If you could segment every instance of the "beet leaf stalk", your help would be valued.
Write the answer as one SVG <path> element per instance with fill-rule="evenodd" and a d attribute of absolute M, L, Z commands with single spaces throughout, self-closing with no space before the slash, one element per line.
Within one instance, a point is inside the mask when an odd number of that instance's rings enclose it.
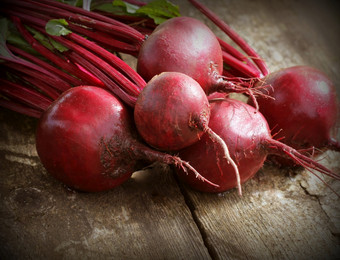
<path fill-rule="evenodd" d="M 51 18 L 65 18 L 70 24 L 69 28 L 73 31 L 90 38 L 98 44 L 113 51 L 117 51 L 133 55 L 138 56 L 139 50 L 146 38 L 142 29 L 141 32 L 133 28 L 137 17 L 141 21 L 137 22 L 138 27 L 147 29 L 149 35 L 155 27 L 148 28 L 143 26 L 143 17 L 139 17 L 132 15 L 124 15 L 126 24 L 111 18 L 94 12 L 89 12 L 80 8 L 75 7 L 49 0 L 38 1 L 34 0 L 26 1 L 17 0 L 13 1 L 6 1 L 7 4 L 13 4 L 19 12 L 32 16 L 32 12 L 41 15 L 47 15 Z M 235 77 L 254 78 L 261 76 L 261 72 L 242 54 L 236 49 L 229 44 L 219 39 L 223 54 L 223 60 L 226 65 L 224 70 L 226 75 L 232 73 L 231 78 Z M 157 18 L 162 21 L 180 14 L 170 12 L 169 16 Z M 136 4 L 142 8 L 144 4 L 137 2 Z M 157 13 L 157 9 L 153 9 L 150 7 L 153 12 Z M 24 8 L 25 12 L 21 9 L 19 7 Z M 124 27 L 119 26 L 123 23 Z M 159 11 L 160 15 L 163 13 Z"/>
<path fill-rule="evenodd" d="M 98 79 L 102 82 L 112 91 L 121 98 L 128 104 L 133 106 L 137 96 L 146 83 L 136 72 L 120 59 L 111 53 L 92 42 L 89 41 L 84 38 L 69 31 L 69 35 L 59 36 L 48 35 L 46 32 L 45 27 L 48 22 L 32 16 L 16 11 L 17 16 L 13 16 L 14 13 L 8 10 L 14 23 L 23 37 L 30 43 L 32 47 L 47 58 L 67 71 L 71 74 L 78 76 L 82 76 L 83 79 L 87 79 L 93 85 L 98 86 Z M 61 57 L 45 47 L 36 40 L 22 24 L 21 19 L 27 24 L 46 37 L 48 37 L 68 48 L 68 51 Z M 73 60 L 73 63 L 67 62 L 65 58 L 70 55 L 70 52 L 76 52 L 86 59 Z M 88 67 L 89 62 L 93 63 L 99 70 L 92 70 L 91 73 L 82 71 Z M 92 74 L 94 71 L 98 71 L 97 75 Z M 76 55 L 71 55 L 74 59 Z M 94 53 L 90 51 L 95 49 Z M 80 65 L 83 69 L 78 68 Z M 99 74 L 102 78 L 98 78 Z M 90 71 L 89 67 L 87 70 Z"/>
<path fill-rule="evenodd" d="M 52 51 L 47 48 L 35 39 L 24 26 L 21 21 L 19 17 L 15 16 L 10 17 L 14 23 L 24 39 L 40 54 L 60 68 L 67 71 L 71 74 L 77 77 L 82 80 L 82 84 L 93 84 L 97 86 L 98 80 L 93 79 L 89 74 L 82 71 L 74 64 L 68 62 L 65 58 L 58 55 Z"/>
<path fill-rule="evenodd" d="M 110 34 L 111 36 L 124 42 L 129 42 L 133 44 L 139 44 L 144 40 L 145 36 L 133 28 L 127 25 L 113 19 L 91 12 L 85 10 L 80 8 L 57 2 L 58 1 L 41 0 L 37 1 L 31 0 L 24 1 L 20 0 L 16 0 L 10 1 L 5 0 L 6 5 L 15 7 L 15 10 L 23 9 L 27 11 L 34 11 L 41 14 L 46 15 L 52 18 L 63 18 L 69 21 L 82 26 L 90 28 L 98 32 L 104 32 Z"/>
<path fill-rule="evenodd" d="M 265 63 L 253 49 L 245 40 L 241 37 L 228 25 L 223 21 L 214 13 L 202 4 L 195 0 L 187 0 L 191 3 L 206 16 L 213 22 L 223 31 L 251 58 L 258 67 L 264 76 L 266 76 L 269 72 L 267 67 Z"/>
<path fill-rule="evenodd" d="M 257 78 L 262 75 L 260 70 L 243 54 L 234 47 L 221 39 L 217 37 L 222 49 L 223 55 L 223 60 L 225 65 L 224 72 L 228 76 L 231 72 L 233 77 Z M 112 13 L 106 9 L 110 9 L 107 5 L 103 4 L 102 8 L 99 3 L 98 5 L 94 5 L 93 11 L 99 12 L 105 15 L 121 21 L 135 28 L 141 32 L 145 34 L 151 34 L 156 27 L 154 23 L 153 24 L 146 18 L 135 16 L 134 14 L 128 13 L 123 15 L 119 13 Z M 133 1 L 133 4 L 139 6 L 144 6 L 145 3 Z M 127 2 L 131 1 L 124 1 Z"/>

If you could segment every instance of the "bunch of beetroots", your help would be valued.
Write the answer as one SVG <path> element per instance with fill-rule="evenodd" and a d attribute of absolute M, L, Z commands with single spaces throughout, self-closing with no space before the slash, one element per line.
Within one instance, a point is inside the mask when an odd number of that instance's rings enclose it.
<path fill-rule="evenodd" d="M 253 105 L 265 116 L 271 129 L 277 132 L 276 138 L 310 156 L 325 148 L 340 152 L 340 143 L 335 137 L 337 133 L 337 120 L 339 116 L 339 106 L 334 85 L 330 79 L 318 69 L 306 66 L 295 66 L 283 69 L 270 74 L 265 63 L 253 49 L 234 31 L 211 11 L 196 0 L 188 0 L 226 33 L 248 56 L 252 57 L 256 66 L 248 61 L 246 57 L 231 46 L 214 36 L 212 32 L 201 22 L 191 18 L 185 17 L 173 18 L 162 24 L 155 29 L 143 44 L 139 52 L 137 67 L 138 72 L 147 80 L 163 71 L 177 71 L 187 74 L 199 82 L 207 94 L 215 92 L 227 92 L 234 88 L 234 92 L 243 92 L 250 95 L 249 104 Z M 221 74 L 231 75 L 234 85 L 222 79 Z M 277 159 L 277 156 L 270 156 L 280 163 L 291 165 L 292 163 L 287 160 Z M 248 85 L 243 81 L 248 77 L 249 92 L 239 86 Z M 245 65 L 242 66 L 233 59 L 225 59 L 231 55 Z M 226 72 L 225 67 L 232 68 Z M 222 52 L 223 62 L 221 57 Z"/>
<path fill-rule="evenodd" d="M 232 47 L 213 35 L 209 28 L 198 20 L 187 17 L 172 18 L 157 27 L 143 43 L 138 56 L 137 71 L 147 80 L 164 71 L 177 71 L 188 75 L 197 80 L 208 95 L 214 92 L 243 92 L 250 95 L 249 103 L 257 108 L 267 119 L 270 129 L 277 132 L 276 138 L 310 156 L 325 148 L 340 152 L 340 142 L 336 140 L 339 111 L 339 107 L 334 84 L 325 74 L 315 68 L 304 66 L 293 66 L 270 74 L 265 63 L 259 56 L 239 35 L 207 8 L 196 0 L 189 1 L 225 32 L 249 57 L 253 57 L 254 64 L 250 63 L 245 56 Z M 280 159 L 276 156 L 270 156 L 278 162 L 287 165 L 293 164 L 288 160 Z M 233 75 L 233 83 L 223 80 L 222 74 Z M 247 85 L 242 81 L 248 77 L 248 91 L 242 87 Z M 233 59 L 225 59 L 231 55 L 245 66 L 242 66 Z M 224 65 L 232 68 L 229 72 L 225 72 Z"/>
<path fill-rule="evenodd" d="M 268 74 L 265 64 L 239 37 L 228 28 L 229 35 L 253 58 L 258 68 L 217 38 L 206 25 L 195 19 L 187 17 L 172 18 L 156 28 L 150 36 L 146 38 L 130 27 L 119 30 L 116 20 L 109 26 L 105 17 L 49 0 L 6 1 L 7 7 L 15 5 L 16 9 L 4 9 L 30 44 L 59 66 L 66 64 L 44 51 L 22 25 L 22 21 L 45 35 L 44 25 L 52 15 L 67 17 L 73 24 L 68 24 L 69 28 L 85 34 L 84 28 L 77 27 L 76 23 L 86 21 L 72 11 L 89 15 L 92 21 L 85 26 L 99 30 L 100 24 L 120 39 L 130 42 L 129 47 L 135 47 L 134 53 L 138 55 L 137 71 L 148 83 L 124 63 L 101 47 L 73 32 L 51 38 L 71 49 L 64 55 L 82 70 L 68 66 L 66 70 L 83 81 L 106 88 L 112 93 L 94 87 L 84 86 L 71 89 L 63 94 L 45 111 L 45 107 L 39 107 L 41 116 L 37 133 L 37 150 L 43 164 L 51 174 L 69 186 L 79 190 L 96 191 L 112 188 L 128 179 L 140 161 L 159 161 L 180 166 L 177 172 L 189 185 L 201 191 L 220 192 L 236 187 L 241 191 L 241 183 L 252 177 L 261 167 L 268 153 L 283 156 L 308 169 L 314 169 L 339 180 L 339 176 L 291 147 L 273 139 L 270 133 L 268 124 L 260 112 L 249 105 L 228 99 L 209 102 L 207 96 L 214 92 L 236 92 L 250 94 L 250 101 L 258 108 L 260 98 L 265 100 L 271 95 L 266 83 L 272 74 L 265 78 Z M 236 78 L 233 82 L 224 79 L 223 61 L 234 62 L 236 57 L 240 59 L 232 65 L 240 71 L 246 71 L 259 82 L 255 87 Z M 134 124 L 130 115 L 119 99 L 134 108 Z M 19 111 L 23 106 L 5 101 L 0 104 Z M 27 101 L 36 104 L 32 96 L 21 98 L 27 106 Z M 6 89 L 6 94 L 20 100 L 19 95 Z M 13 71 L 19 71 L 13 66 L 17 61 L 7 59 Z M 149 146 L 142 144 L 135 130 L 135 125 L 140 136 Z M 328 125 L 333 126 L 335 116 L 331 114 Z M 334 92 L 330 87 L 326 92 L 331 93 L 329 100 L 334 98 Z M 35 84 L 42 88 L 44 84 L 30 80 Z M 180 158 L 168 153 L 180 153 Z M 231 52 L 234 59 L 226 59 Z M 275 89 L 272 82 L 269 89 Z M 54 6 L 49 9 L 48 2 Z M 21 68 L 20 75 L 26 71 Z M 122 52 L 130 53 L 121 48 Z"/>
<path fill-rule="evenodd" d="M 225 65 L 231 66 L 231 59 L 226 62 L 224 58 L 226 54 L 222 47 L 227 47 L 230 52 L 241 61 L 248 61 L 243 56 L 214 36 L 210 29 L 200 22 L 192 18 L 186 17 L 172 18 L 162 24 L 155 29 L 143 44 L 139 52 L 137 66 L 137 71 L 147 80 L 164 71 L 177 71 L 190 76 L 199 82 L 201 86 L 208 95 L 214 92 L 229 92 L 232 88 L 234 92 L 242 92 L 250 95 L 249 103 L 262 113 L 269 123 L 269 128 L 278 132 L 277 139 L 310 157 L 314 150 L 329 149 L 340 151 L 340 142 L 335 139 L 339 107 L 334 85 L 328 77 L 317 69 L 305 66 L 296 66 L 284 69 L 270 74 L 265 63 L 253 49 L 235 32 L 212 12 L 195 0 L 189 0 L 194 5 L 220 27 L 246 54 L 252 57 L 257 69 L 248 62 L 248 70 L 254 72 L 248 74 L 255 78 L 249 78 L 248 91 L 241 87 L 247 85 L 240 79 L 233 82 L 222 80 L 223 60 Z M 276 155 L 269 158 L 274 158 L 282 164 L 294 164 L 303 165 L 300 161 L 284 158 L 280 158 Z M 234 161 L 241 165 L 237 159 L 232 157 Z M 238 65 L 238 71 L 243 70 Z M 230 143 L 224 140 L 228 147 Z M 252 96 L 256 93 L 256 99 Z M 245 75 L 241 75 L 244 80 Z"/>
<path fill-rule="evenodd" d="M 114 111 L 108 102 L 98 101 L 97 95 L 104 95 L 98 90 L 93 90 L 86 95 L 84 90 L 69 90 L 59 98 L 45 111 L 46 106 L 40 105 L 44 95 L 33 98 L 37 92 L 30 88 L 30 85 L 10 82 L 18 91 L 26 91 L 24 95 L 20 95 L 4 85 L 10 81 L 3 80 L 2 91 L 8 99 L 2 99 L 2 105 L 15 110 L 21 112 L 41 118 L 37 134 L 37 150 L 43 164 L 50 173 L 68 186 L 79 190 L 90 191 L 102 190 L 117 185 L 126 179 L 131 174 L 137 161 L 141 161 L 141 148 L 131 142 L 126 133 L 130 133 L 132 128 L 126 129 L 114 115 Z M 63 67 L 69 73 L 78 77 L 83 81 L 98 82 L 101 87 L 105 87 L 118 96 L 128 104 L 134 106 L 141 89 L 145 84 L 138 74 L 116 57 L 100 47 L 76 34 L 71 33 L 65 37 L 51 37 L 71 50 L 65 53 L 71 62 L 66 62 L 40 44 L 23 25 L 22 21 L 41 33 L 45 35 L 43 16 L 32 17 L 20 12 L 20 7 L 13 14 L 9 8 L 4 11 L 12 15 L 11 18 L 20 33 L 39 54 L 50 60 L 53 65 Z M 180 90 L 174 92 L 174 99 L 163 103 L 168 106 L 157 107 L 163 111 L 172 111 L 174 107 L 178 107 L 177 114 L 169 113 L 169 134 L 175 138 L 170 145 L 165 145 L 157 148 L 162 150 L 171 151 L 186 147 L 199 139 L 203 132 L 207 132 L 211 138 L 220 143 L 225 151 L 227 161 L 231 160 L 226 146 L 208 127 L 210 112 L 207 97 L 198 83 L 184 74 L 163 73 L 143 89 L 151 89 L 152 84 L 158 86 L 160 82 L 172 82 L 171 88 Z M 44 86 L 41 81 L 40 73 L 52 71 L 56 72 L 54 67 L 39 59 L 10 46 L 11 50 L 26 58 L 22 60 L 8 51 L 10 59 L 3 57 L 6 65 L 11 67 L 11 73 L 15 76 L 32 73 L 34 77 L 28 81 L 46 94 L 55 86 Z M 159 159 L 152 159 L 149 154 L 145 161 L 159 160 L 169 164 L 176 164 L 200 176 L 190 165 L 173 156 L 165 155 L 165 159 L 158 154 Z M 125 133 L 119 134 L 111 128 L 107 129 L 106 125 L 110 123 Z M 55 96 L 47 98 L 47 105 L 61 92 L 57 91 Z M 94 128 L 96 132 L 84 131 L 83 135 L 78 130 Z M 143 100 L 154 99 L 153 95 L 148 95 Z M 171 123 L 180 118 L 181 125 Z M 186 102 L 197 98 L 195 107 L 192 102 Z M 110 116 L 111 121 L 105 121 L 105 115 Z M 159 135 L 159 138 L 167 139 L 168 135 Z M 187 136 L 182 140 L 182 132 L 186 132 Z M 131 148 L 127 153 L 123 144 Z M 237 166 L 231 161 L 237 175 Z M 73 62 L 83 69 L 77 70 Z M 92 134 L 94 142 L 85 143 L 89 141 Z M 167 98 L 167 94 L 163 89 L 162 95 Z M 116 171 L 124 172 L 117 177 Z M 76 107 L 78 102 L 85 106 Z M 113 157 L 103 156 L 104 152 Z M 59 158 L 55 158 L 55 154 L 61 154 Z M 110 176 L 104 172 L 113 172 Z M 82 146 L 84 154 L 80 155 Z M 99 119 L 93 120 L 96 114 Z M 98 65 L 99 69 L 90 64 Z M 19 1 L 15 1 L 15 3 L 26 3 Z M 93 109 L 97 106 L 99 110 Z M 121 151 L 117 152 L 119 146 Z M 112 182 L 107 180 L 113 178 Z"/>
<path fill-rule="evenodd" d="M 209 137 L 223 148 L 225 158 L 233 167 L 238 180 L 240 180 L 237 167 L 231 158 L 227 147 L 221 138 L 208 127 L 210 113 L 208 100 L 206 94 L 198 83 L 185 74 L 173 72 L 165 72 L 157 76 L 147 84 L 135 72 L 104 49 L 72 32 L 62 36 L 49 36 L 71 50 L 65 53 L 70 60 L 85 69 L 86 74 L 90 74 L 92 79 L 97 79 L 106 87 L 133 108 L 136 104 L 135 115 L 135 121 L 140 133 L 150 145 L 164 151 L 173 152 L 186 147 L 198 140 L 203 133 L 208 133 Z M 43 35 L 47 36 L 44 27 L 47 18 L 39 12 L 36 16 L 30 16 L 20 10 L 24 7 L 30 7 L 30 2 L 14 1 L 14 5 L 20 6 L 14 11 L 8 8 L 4 12 L 9 14 L 17 29 L 33 48 L 58 66 L 63 65 L 56 56 L 35 40 L 23 25 L 22 22 L 32 27 Z M 163 124 L 158 124 L 159 128 L 154 128 L 152 133 L 147 131 L 143 134 L 143 126 L 157 121 L 169 123 L 165 134 Z M 154 135 L 162 141 L 162 146 L 152 143 L 146 136 Z M 159 118 L 147 117 L 153 114 L 153 110 L 159 112 Z M 38 4 L 37 10 L 45 10 L 44 4 Z M 152 94 L 142 94 L 147 91 L 154 89 L 159 88 Z M 5 60 L 10 63 L 18 63 L 16 58 Z M 74 67 L 67 71 L 73 74 L 78 71 Z M 69 14 L 77 21 L 84 21 L 77 16 Z M 113 59 L 113 67 L 107 62 L 108 57 Z M 158 105 L 154 105 L 155 100 L 162 100 Z M 24 64 L 32 69 L 28 63 L 21 62 L 20 65 Z M 69 175 L 66 170 L 60 174 Z M 7 6 L 10 7 L 13 3 L 7 2 Z M 168 86 L 168 88 L 160 88 L 157 86 Z M 16 98 L 19 98 L 14 93 L 10 93 Z M 45 140 L 50 139 L 55 133 L 54 133 Z M 44 64 L 44 69 L 49 68 Z M 97 65 L 99 69 L 91 65 Z M 80 125 L 84 122 L 76 122 Z M 55 167 L 56 163 L 50 163 Z M 93 52 L 100 55 L 97 57 Z M 22 100 L 27 101 L 28 97 Z M 169 135 L 173 139 L 168 139 Z M 239 191 L 241 192 L 239 181 Z"/>

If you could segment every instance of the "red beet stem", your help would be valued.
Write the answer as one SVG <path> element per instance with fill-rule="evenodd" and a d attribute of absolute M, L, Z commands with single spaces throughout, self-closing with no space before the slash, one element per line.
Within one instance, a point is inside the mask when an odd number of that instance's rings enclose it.
<path fill-rule="evenodd" d="M 65 45 L 68 45 L 65 47 L 71 48 L 79 53 L 81 51 L 85 56 L 89 58 L 98 65 L 106 72 L 110 71 L 109 73 L 114 76 L 117 81 L 121 82 L 122 86 L 126 87 L 126 91 L 134 95 L 140 91 L 146 84 L 144 80 L 130 67 L 124 62 L 116 56 L 94 43 L 74 33 L 69 33 L 66 37 L 74 41 L 90 50 L 98 55 L 102 57 L 113 66 L 118 69 L 129 77 L 135 84 L 133 84 L 122 75 L 121 74 L 115 75 L 115 70 L 113 70 L 111 66 L 107 66 L 106 62 L 103 66 L 100 65 L 100 59 L 85 49 L 69 41 L 64 40 L 62 37 L 50 36 L 51 37 Z M 26 21 L 38 26 L 37 30 L 44 34 L 46 34 L 44 27 L 45 27 L 46 21 L 35 17 L 20 13 L 19 15 Z M 96 82 L 93 83 L 97 86 Z"/>
<path fill-rule="evenodd" d="M 260 75 L 259 71 L 255 70 L 247 64 L 237 59 L 226 51 L 222 51 L 222 53 L 223 61 L 229 66 L 233 68 L 239 72 L 241 77 L 247 77 L 256 78 L 260 76 Z"/>
<path fill-rule="evenodd" d="M 5 63 L 1 64 L 1 65 L 9 68 L 15 71 L 17 71 L 25 74 L 29 76 L 32 76 L 38 79 L 48 83 L 51 86 L 55 87 L 55 89 L 60 89 L 58 90 L 64 91 L 70 88 L 71 86 L 59 78 L 54 76 L 50 74 L 45 70 L 36 66 L 32 66 L 34 65 L 33 63 L 30 67 L 29 64 L 21 63 L 16 60 L 7 59 L 6 57 L 0 56 L 0 59 L 6 61 Z"/>
<path fill-rule="evenodd" d="M 139 32 L 131 27 L 124 24 L 111 18 L 103 19 L 99 20 L 92 17 L 97 15 L 91 15 L 91 12 L 85 10 L 77 7 L 70 8 L 74 11 L 69 10 L 70 5 L 60 3 L 57 7 L 52 3 L 57 1 L 35 1 L 25 0 L 26 1 L 17 0 L 5 1 L 9 4 L 20 6 L 24 8 L 33 10 L 55 18 L 63 18 L 70 21 L 97 29 L 97 30 L 107 32 L 118 37 L 137 43 L 141 43 L 144 39 L 144 35 Z"/>
<path fill-rule="evenodd" d="M 99 57 L 95 55 L 91 52 L 73 42 L 68 40 L 61 36 L 51 36 L 54 40 L 59 42 L 68 48 L 71 49 L 81 55 L 83 55 L 86 59 L 94 64 L 104 72 L 122 88 L 129 94 L 136 97 L 138 96 L 141 90 L 137 85 L 133 83 L 122 74 Z M 43 34 L 44 32 L 42 29 L 41 31 Z"/>
<path fill-rule="evenodd" d="M 11 100 L 7 100 L 3 98 L 0 98 L 0 106 L 16 112 L 32 117 L 36 118 L 40 118 L 40 117 L 43 112 L 34 108 L 15 102 Z"/>
<path fill-rule="evenodd" d="M 57 1 L 51 0 L 39 0 L 38 2 L 34 1 L 31 1 L 38 3 L 45 4 L 49 7 L 53 6 L 61 9 L 80 14 L 90 17 L 96 20 L 102 21 L 107 23 L 117 25 L 128 30 L 134 30 L 131 27 L 125 24 L 108 17 L 99 14 L 95 12 L 88 11 L 81 8 L 66 4 Z M 137 32 L 134 33 L 137 35 L 142 38 L 145 37 Z M 13 0 L 7 0 L 11 2 Z"/>
<path fill-rule="evenodd" d="M 189 0 L 194 6 L 206 16 L 214 23 L 233 40 L 247 55 L 251 57 L 254 62 L 258 67 L 264 76 L 266 76 L 269 72 L 267 67 L 265 63 L 259 56 L 250 46 L 246 41 L 242 38 L 214 13 L 206 7 L 197 1 L 195 0 Z"/>
<path fill-rule="evenodd" d="M 20 75 L 19 73 L 18 78 L 19 76 L 22 80 L 21 84 L 26 85 L 26 81 L 28 84 L 28 88 L 32 88 L 32 86 L 33 86 L 38 89 L 47 96 L 51 98 L 53 100 L 57 99 L 60 96 L 61 92 L 54 89 L 49 85 L 45 83 L 45 82 L 34 77 L 25 75 Z"/>
<path fill-rule="evenodd" d="M 82 71 L 75 65 L 70 63 L 66 60 L 60 57 L 45 47 L 36 40 L 25 28 L 21 22 L 20 18 L 12 16 L 12 19 L 16 26 L 19 31 L 28 43 L 38 52 L 49 60 L 51 61 L 59 67 L 63 69 L 76 76 L 82 80 L 82 84 L 86 84 L 91 85 L 96 84 L 97 81 L 93 81 L 92 77 L 86 73 Z M 28 18 L 33 18 L 34 20 L 33 16 Z M 19 14 L 20 16 L 23 14 Z"/>
<path fill-rule="evenodd" d="M 107 81 L 105 78 L 105 84 L 107 84 L 111 91 L 116 94 L 130 105 L 133 105 L 134 100 L 139 94 L 145 83 L 132 69 L 126 70 L 127 72 L 140 86 L 136 85 L 109 64 L 81 46 L 60 36 L 50 36 L 51 38 L 78 53 L 101 69 L 104 73 L 108 75 L 111 82 Z M 37 51 L 44 54 L 53 61 L 56 61 L 61 64 L 60 58 L 65 63 L 62 59 L 40 44 L 33 38 L 23 26 L 18 18 L 13 18 L 15 21 L 20 31 L 29 42 L 35 46 L 34 44 L 38 45 Z M 23 14 L 18 14 L 26 20 L 33 23 L 33 28 L 46 35 L 46 31 L 42 27 L 46 23 L 42 20 L 34 17 L 28 17 Z M 77 75 L 84 74 L 86 75 L 87 80 L 91 80 L 91 84 L 97 86 L 98 81 L 93 79 L 93 75 L 82 72 L 76 65 L 69 63 L 66 65 L 72 65 L 70 73 Z M 93 44 L 77 35 L 72 36 L 71 32 L 67 37 L 80 41 L 84 39 L 83 44 L 92 49 L 95 49 Z M 119 58 L 116 57 L 109 62 L 113 63 L 117 67 L 122 66 L 126 67 L 127 65 L 122 62 Z M 116 88 L 122 88 L 127 94 L 118 94 L 123 92 Z M 103 55 L 107 54 L 106 51 L 101 54 Z M 88 67 L 87 65 L 87 70 L 91 71 Z M 99 78 L 102 82 L 104 79 Z M 128 94 L 132 97 L 127 97 Z M 104 50 L 101 47 L 100 50 Z"/>
<path fill-rule="evenodd" d="M 36 109 L 40 109 L 42 111 L 46 110 L 52 102 L 53 101 L 49 99 L 40 93 L 31 89 L 26 88 L 18 84 L 0 78 L 0 92 L 4 94 L 9 97 L 11 97 L 15 99 Z"/>
<path fill-rule="evenodd" d="M 99 44 L 112 51 L 121 52 L 135 56 L 139 55 L 138 54 L 139 48 L 135 45 L 131 44 L 115 39 L 110 35 L 106 33 L 93 30 L 90 30 L 81 26 L 76 25 L 70 22 L 68 26 L 71 31 L 76 32 L 80 34 L 90 38 L 94 40 Z"/>
<path fill-rule="evenodd" d="M 137 98 L 130 95 L 129 95 L 125 92 L 108 76 L 101 70 L 96 66 L 82 56 L 82 55 L 75 52 L 71 52 L 67 54 L 69 58 L 73 61 L 76 61 L 82 66 L 93 73 L 96 77 L 100 78 L 101 80 L 110 91 L 119 97 L 128 105 L 133 107 L 135 105 Z"/>
<path fill-rule="evenodd" d="M 254 75 L 258 75 L 258 77 L 261 73 L 257 67 L 244 55 L 239 51 L 231 45 L 224 41 L 218 37 L 217 37 L 222 49 L 222 51 L 226 52 L 243 63 L 245 63 L 247 66 L 249 70 L 251 70 Z M 228 62 L 227 64 L 229 65 Z"/>
<path fill-rule="evenodd" d="M 49 36 L 59 42 L 65 46 L 85 56 L 89 60 L 95 64 L 117 82 L 119 86 L 125 89 L 125 91 L 133 96 L 139 96 L 140 91 L 143 86 L 139 87 L 128 79 L 123 75 L 111 66 L 106 62 L 101 59 L 97 56 L 80 46 L 75 43 L 68 40 L 60 36 Z M 46 35 L 45 29 L 40 28 L 46 23 L 44 21 L 33 17 L 28 17 L 22 14 L 18 14 L 22 17 L 25 17 L 26 20 L 33 23 L 39 27 L 33 27 L 42 33 Z M 72 36 L 73 32 L 66 36 L 72 39 L 76 39 L 78 42 L 83 40 L 83 44 L 86 44 L 86 47 L 90 47 L 93 51 L 97 47 L 99 47 L 102 52 L 104 52 L 104 55 L 108 53 L 101 48 L 96 44 L 95 45 L 81 37 L 76 35 Z M 127 71 L 129 75 L 133 75 L 134 79 L 140 84 L 146 85 L 145 84 L 144 80 L 140 77 L 129 68 Z M 114 62 L 116 67 L 123 66 L 124 63 L 116 57 L 110 62 Z M 26 37 L 33 42 L 34 38 L 26 31 L 27 36 Z M 41 46 L 41 50 L 46 47 Z M 127 68 L 127 65 L 124 65 L 124 68 Z M 97 81 L 92 84 L 96 85 Z M 21 32 L 24 33 L 23 29 Z"/>
<path fill-rule="evenodd" d="M 66 37 L 72 40 L 90 50 L 95 53 L 116 69 L 120 71 L 120 73 L 124 73 L 129 79 L 130 80 L 136 84 L 140 91 L 145 87 L 146 83 L 143 78 L 128 65 L 122 60 L 115 55 L 94 43 L 74 33 L 69 33 Z"/>
<path fill-rule="evenodd" d="M 26 59 L 27 59 L 41 67 L 44 68 L 52 73 L 53 73 L 64 80 L 70 84 L 74 86 L 77 86 L 82 84 L 80 80 L 70 75 L 59 69 L 40 59 L 33 55 L 29 54 L 29 53 L 14 46 L 10 45 L 8 45 L 8 47 L 12 52 L 17 54 Z"/>
<path fill-rule="evenodd" d="M 0 55 L 0 59 L 4 61 L 1 66 L 5 66 L 11 69 L 20 73 L 24 73 L 28 75 L 34 74 L 37 78 L 47 82 L 53 87 L 62 90 L 66 90 L 71 87 L 70 86 L 69 84 L 62 79 L 58 77 L 54 74 L 42 67 L 36 64 L 26 60 L 14 55 L 8 47 L 7 45 L 2 46 L 5 48 L 8 54 L 9 55 L 5 56 Z"/>

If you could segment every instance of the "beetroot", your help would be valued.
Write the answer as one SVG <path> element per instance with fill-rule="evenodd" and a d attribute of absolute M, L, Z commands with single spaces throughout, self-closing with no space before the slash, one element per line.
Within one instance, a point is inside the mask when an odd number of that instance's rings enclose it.
<path fill-rule="evenodd" d="M 137 67 L 137 71 L 147 82 L 154 76 L 164 72 L 181 72 L 191 77 L 198 82 L 207 94 L 217 91 L 224 92 L 250 92 L 249 88 L 243 88 L 223 79 L 221 75 L 223 70 L 223 62 L 221 46 L 218 40 L 212 31 L 203 23 L 196 19 L 188 17 L 175 17 L 164 22 L 156 28 L 143 44 L 138 55 Z"/>
<path fill-rule="evenodd" d="M 225 142 L 229 149 L 231 156 L 236 163 L 238 167 L 242 184 L 253 176 L 261 168 L 268 154 L 274 154 L 286 157 L 291 159 L 308 169 L 315 169 L 322 173 L 329 175 L 335 178 L 339 179 L 340 177 L 321 165 L 309 158 L 301 154 L 294 149 L 280 142 L 275 140 L 271 137 L 270 130 L 266 121 L 262 114 L 256 111 L 256 109 L 240 101 L 231 99 L 216 101 L 211 104 L 211 115 L 209 124 L 210 128 L 218 134 Z M 180 178 L 191 187 L 197 190 L 207 192 L 222 192 L 230 189 L 236 187 L 237 181 L 231 167 L 224 161 L 220 161 L 220 165 L 216 164 L 216 150 L 219 151 L 219 147 L 215 146 L 213 142 L 204 134 L 200 141 L 185 149 L 179 153 L 182 159 L 186 160 L 206 178 L 219 185 L 219 187 L 209 187 L 181 171 L 177 171 Z"/>
<path fill-rule="evenodd" d="M 188 164 L 177 157 L 152 150 L 138 141 L 129 111 L 117 98 L 101 88 L 88 86 L 82 86 L 73 88 L 63 93 L 43 114 L 39 122 L 36 135 L 36 148 L 42 163 L 50 174 L 68 186 L 77 190 L 94 192 L 110 189 L 126 181 L 137 168 L 139 162 L 144 161 L 150 162 L 159 161 L 169 164 L 174 164 L 193 171 L 199 177 L 198 173 Z"/>
<path fill-rule="evenodd" d="M 314 68 L 306 66 L 294 66 L 270 74 L 257 84 L 269 86 L 265 90 L 271 98 L 259 97 L 257 99 L 260 111 L 266 118 L 271 129 L 277 132 L 276 138 L 281 139 L 285 143 L 297 149 L 308 149 L 314 147 L 318 149 L 329 148 L 340 151 L 340 143 L 334 139 L 338 114 L 338 106 L 335 88 L 331 80 L 322 72 Z"/>
<path fill-rule="evenodd" d="M 188 17 L 178 17 L 167 20 L 157 27 L 144 43 L 138 56 L 137 71 L 147 82 L 154 76 L 162 72 L 171 71 L 181 72 L 193 78 L 201 85 L 204 90 L 207 90 L 213 82 L 215 74 L 221 74 L 223 67 L 222 53 L 220 45 L 212 31 L 204 24 L 198 20 Z"/>
<path fill-rule="evenodd" d="M 178 72 L 163 72 L 152 79 L 143 90 L 139 96 L 135 105 L 134 116 L 135 121 L 138 131 L 148 144 L 158 149 L 168 151 L 175 151 L 186 147 L 194 143 L 200 138 L 208 124 L 210 115 L 210 106 L 206 95 L 198 83 L 190 77 Z"/>

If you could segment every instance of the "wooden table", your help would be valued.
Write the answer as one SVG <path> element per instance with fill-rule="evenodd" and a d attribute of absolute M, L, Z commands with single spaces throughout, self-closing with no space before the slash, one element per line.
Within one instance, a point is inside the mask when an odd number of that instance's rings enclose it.
<path fill-rule="evenodd" d="M 135 173 L 127 183 L 111 191 L 91 194 L 70 191 L 47 174 L 37 157 L 34 134 L 38 121 L 0 108 L 0 200 L 0 258 L 35 259 L 88 259 L 92 258 L 129 259 L 332 259 L 340 257 L 339 237 L 340 233 L 340 200 L 318 180 L 305 171 L 279 168 L 267 163 L 253 179 L 243 185 L 244 195 L 240 198 L 235 190 L 222 194 L 205 194 L 193 191 L 178 183 L 169 167 L 156 165 L 151 169 Z M 340 96 L 340 52 L 339 9 L 334 1 L 282 0 L 255 1 L 250 0 L 202 1 L 226 21 L 250 43 L 267 62 L 271 71 L 288 66 L 305 64 L 319 68 L 328 74 L 335 83 Z M 196 17 L 203 20 L 222 38 L 229 39 L 187 2 L 173 1 L 181 6 L 182 14 Z M 340 153 L 326 152 L 320 157 L 321 163 L 340 173 Z M 331 186 L 339 192 L 340 184 L 327 179 Z"/>

